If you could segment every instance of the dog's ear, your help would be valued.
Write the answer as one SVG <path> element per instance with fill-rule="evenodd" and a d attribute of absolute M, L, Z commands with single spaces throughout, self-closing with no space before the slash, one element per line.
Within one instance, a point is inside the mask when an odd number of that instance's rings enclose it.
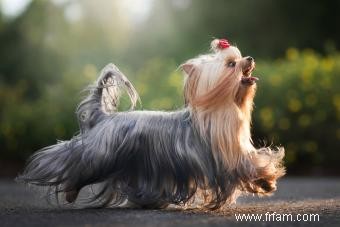
<path fill-rule="evenodd" d="M 191 63 L 185 63 L 181 65 L 181 69 L 189 76 L 190 76 L 194 73 L 196 69 L 195 70 L 195 65 Z"/>

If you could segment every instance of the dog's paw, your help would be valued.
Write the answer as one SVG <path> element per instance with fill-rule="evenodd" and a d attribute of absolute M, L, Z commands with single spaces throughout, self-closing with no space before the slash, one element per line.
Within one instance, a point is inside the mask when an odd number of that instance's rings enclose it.
<path fill-rule="evenodd" d="M 277 187 L 276 186 L 276 181 L 272 181 L 261 178 L 262 179 L 255 180 L 254 183 L 259 187 L 266 193 L 270 193 L 276 191 Z"/>
<path fill-rule="evenodd" d="M 65 199 L 68 203 L 72 203 L 77 199 L 79 192 L 78 190 L 71 190 L 73 191 L 69 191 L 65 193 Z"/>

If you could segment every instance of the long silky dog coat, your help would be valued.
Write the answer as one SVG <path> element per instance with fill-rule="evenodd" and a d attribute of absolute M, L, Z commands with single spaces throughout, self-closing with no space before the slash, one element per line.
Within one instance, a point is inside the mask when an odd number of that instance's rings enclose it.
<path fill-rule="evenodd" d="M 114 64 L 109 64 L 102 71 L 95 85 L 89 88 L 89 96 L 79 104 L 77 112 L 81 132 L 72 139 L 44 148 L 32 156 L 24 172 L 17 180 L 36 185 L 48 186 L 54 189 L 56 194 L 65 193 L 66 201 L 71 203 L 75 201 L 80 190 L 87 185 L 99 184 L 100 188 L 91 200 L 96 201 L 102 206 L 119 206 L 127 201 L 144 208 L 163 208 L 170 204 L 186 204 L 197 195 L 203 195 L 205 207 L 212 209 L 218 208 L 227 202 L 231 202 L 240 191 L 262 194 L 270 193 L 275 190 L 276 179 L 285 173 L 280 163 L 283 157 L 283 148 L 275 152 L 269 148 L 256 149 L 251 145 L 250 130 L 250 116 L 255 89 L 253 83 L 240 83 L 240 79 L 251 81 L 244 71 L 246 59 L 241 58 L 237 48 L 231 47 L 226 51 L 216 49 L 214 54 L 199 57 L 189 61 L 182 66 L 188 77 L 185 83 L 185 94 L 186 108 L 172 112 L 150 111 L 136 111 L 116 112 L 121 88 L 126 90 L 132 102 L 132 110 L 140 98 L 133 86 Z M 200 95 L 200 90 L 205 90 L 204 94 L 212 89 L 202 87 L 207 72 L 217 74 L 216 83 L 212 83 L 213 89 L 218 90 L 218 84 L 229 83 L 225 88 L 236 92 L 225 93 L 226 104 L 218 104 L 218 97 L 214 99 L 219 107 L 205 104 L 196 99 Z M 229 57 L 236 54 L 238 59 L 234 70 L 222 78 L 218 69 L 222 67 L 219 63 L 213 66 L 220 58 Z M 243 76 L 235 80 L 231 75 L 239 75 Z M 222 147 L 216 144 L 227 142 Z M 223 78 L 229 78 L 226 83 Z M 203 67 L 213 67 L 209 69 Z"/>

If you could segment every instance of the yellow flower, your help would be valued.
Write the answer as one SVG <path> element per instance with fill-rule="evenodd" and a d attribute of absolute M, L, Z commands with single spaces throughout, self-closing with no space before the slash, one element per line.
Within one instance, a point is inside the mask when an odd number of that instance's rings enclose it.
<path fill-rule="evenodd" d="M 329 72 L 331 72 L 333 70 L 335 63 L 334 59 L 333 59 L 329 57 L 326 58 L 321 61 L 321 67 L 324 71 Z"/>
<path fill-rule="evenodd" d="M 286 55 L 287 59 L 291 61 L 298 59 L 299 55 L 299 53 L 297 49 L 293 48 L 289 48 L 288 50 L 287 48 Z"/>
<path fill-rule="evenodd" d="M 302 80 L 304 85 L 310 85 L 311 83 L 311 81 L 313 77 L 313 70 L 311 68 L 307 67 L 305 67 L 302 72 L 301 74 L 301 78 Z"/>
<path fill-rule="evenodd" d="M 301 110 L 302 106 L 302 105 L 301 101 L 295 98 L 291 98 L 288 102 L 288 107 L 291 112 L 297 112 Z"/>

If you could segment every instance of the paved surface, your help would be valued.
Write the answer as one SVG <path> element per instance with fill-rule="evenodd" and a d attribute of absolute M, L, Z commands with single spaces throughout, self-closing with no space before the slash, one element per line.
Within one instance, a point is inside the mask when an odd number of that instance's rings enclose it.
<path fill-rule="evenodd" d="M 78 209 L 67 207 L 58 207 L 50 205 L 41 196 L 38 192 L 9 180 L 0 180 L 0 226 L 96 226 L 206 226 L 234 226 L 235 224 L 243 226 L 326 226 L 340 226 L 340 179 L 304 178 L 286 178 L 280 181 L 277 192 L 274 196 L 265 198 L 248 197 L 239 199 L 237 204 L 230 206 L 219 211 L 186 210 L 175 208 L 163 210 L 115 209 Z M 267 216 L 267 221 L 237 221 L 234 214 L 262 214 L 262 219 L 265 219 L 265 215 L 272 214 L 272 216 Z M 283 214 L 292 214 L 292 218 L 296 219 L 298 214 L 306 216 L 299 216 L 299 218 L 309 218 L 305 215 L 314 214 L 319 214 L 319 221 L 278 221 L 284 219 Z"/>

